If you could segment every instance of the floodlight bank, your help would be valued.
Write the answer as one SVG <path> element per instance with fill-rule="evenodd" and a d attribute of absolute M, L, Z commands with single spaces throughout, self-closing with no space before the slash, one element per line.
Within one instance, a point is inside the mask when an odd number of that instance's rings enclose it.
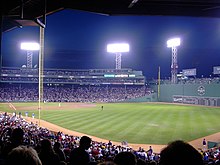
<path fill-rule="evenodd" d="M 167 47 L 175 47 L 180 45 L 180 38 L 174 38 L 167 41 Z"/>
<path fill-rule="evenodd" d="M 129 52 L 129 44 L 123 43 L 119 44 L 121 43 L 117 44 L 108 44 L 107 47 L 107 52 L 115 53 L 128 52 Z"/>
<path fill-rule="evenodd" d="M 31 43 L 21 43 L 21 49 L 24 50 L 39 50 L 40 49 L 40 45 L 37 43 L 33 43 L 29 42 Z"/>

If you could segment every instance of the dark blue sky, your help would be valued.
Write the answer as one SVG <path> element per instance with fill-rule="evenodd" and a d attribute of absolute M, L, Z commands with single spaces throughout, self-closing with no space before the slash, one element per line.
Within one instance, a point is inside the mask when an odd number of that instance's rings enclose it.
<path fill-rule="evenodd" d="M 48 16 L 45 32 L 45 68 L 61 68 L 84 69 L 110 69 L 115 68 L 115 55 L 106 52 L 106 44 L 114 42 L 126 42 L 130 44 L 130 52 L 122 54 L 122 68 L 131 68 L 135 70 L 142 70 L 144 74 L 147 78 L 157 78 L 158 66 L 161 66 L 161 78 L 170 77 L 171 53 L 171 49 L 166 47 L 166 42 L 169 38 L 176 37 L 180 37 L 182 42 L 180 47 L 178 47 L 178 59 L 179 71 L 186 69 L 197 68 L 197 78 L 203 75 L 208 77 L 212 72 L 213 66 L 220 66 L 220 19 L 214 18 L 177 17 L 165 16 L 106 16 L 87 12 L 70 10 L 64 10 Z M 36 27 L 24 27 L 3 33 L 2 44 L 3 66 L 20 66 L 26 63 L 26 53 L 18 47 L 22 41 L 39 41 L 39 29 Z M 34 65 L 37 64 L 37 52 L 34 52 Z"/>

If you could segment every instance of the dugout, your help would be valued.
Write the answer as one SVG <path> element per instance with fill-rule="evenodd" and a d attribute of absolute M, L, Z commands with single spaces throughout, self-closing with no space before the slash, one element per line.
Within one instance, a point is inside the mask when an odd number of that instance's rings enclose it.
<path fill-rule="evenodd" d="M 220 147 L 220 142 L 216 142 L 208 141 L 207 145 L 208 147 L 208 149 L 219 147 Z"/>

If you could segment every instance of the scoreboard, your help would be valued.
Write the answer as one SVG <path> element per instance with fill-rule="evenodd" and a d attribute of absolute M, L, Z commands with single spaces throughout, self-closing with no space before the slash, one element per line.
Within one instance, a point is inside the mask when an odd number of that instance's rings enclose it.
<path fill-rule="evenodd" d="M 213 74 L 220 74 L 220 66 L 216 66 L 214 67 L 213 68 Z"/>

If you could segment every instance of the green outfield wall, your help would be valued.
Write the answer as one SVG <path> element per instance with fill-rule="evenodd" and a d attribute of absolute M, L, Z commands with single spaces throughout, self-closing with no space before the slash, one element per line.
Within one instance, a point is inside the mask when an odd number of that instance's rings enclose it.
<path fill-rule="evenodd" d="M 157 93 L 151 93 L 153 94 L 149 94 L 149 95 L 137 98 L 131 99 L 124 101 L 125 102 L 156 102 L 157 100 Z"/>
<path fill-rule="evenodd" d="M 161 84 L 159 87 L 159 94 L 158 101 L 165 102 L 185 103 L 190 104 L 195 104 L 211 106 L 220 106 L 220 84 L 218 83 L 213 83 L 211 84 Z M 152 88 L 156 91 L 158 92 L 158 86 L 153 86 Z"/>

